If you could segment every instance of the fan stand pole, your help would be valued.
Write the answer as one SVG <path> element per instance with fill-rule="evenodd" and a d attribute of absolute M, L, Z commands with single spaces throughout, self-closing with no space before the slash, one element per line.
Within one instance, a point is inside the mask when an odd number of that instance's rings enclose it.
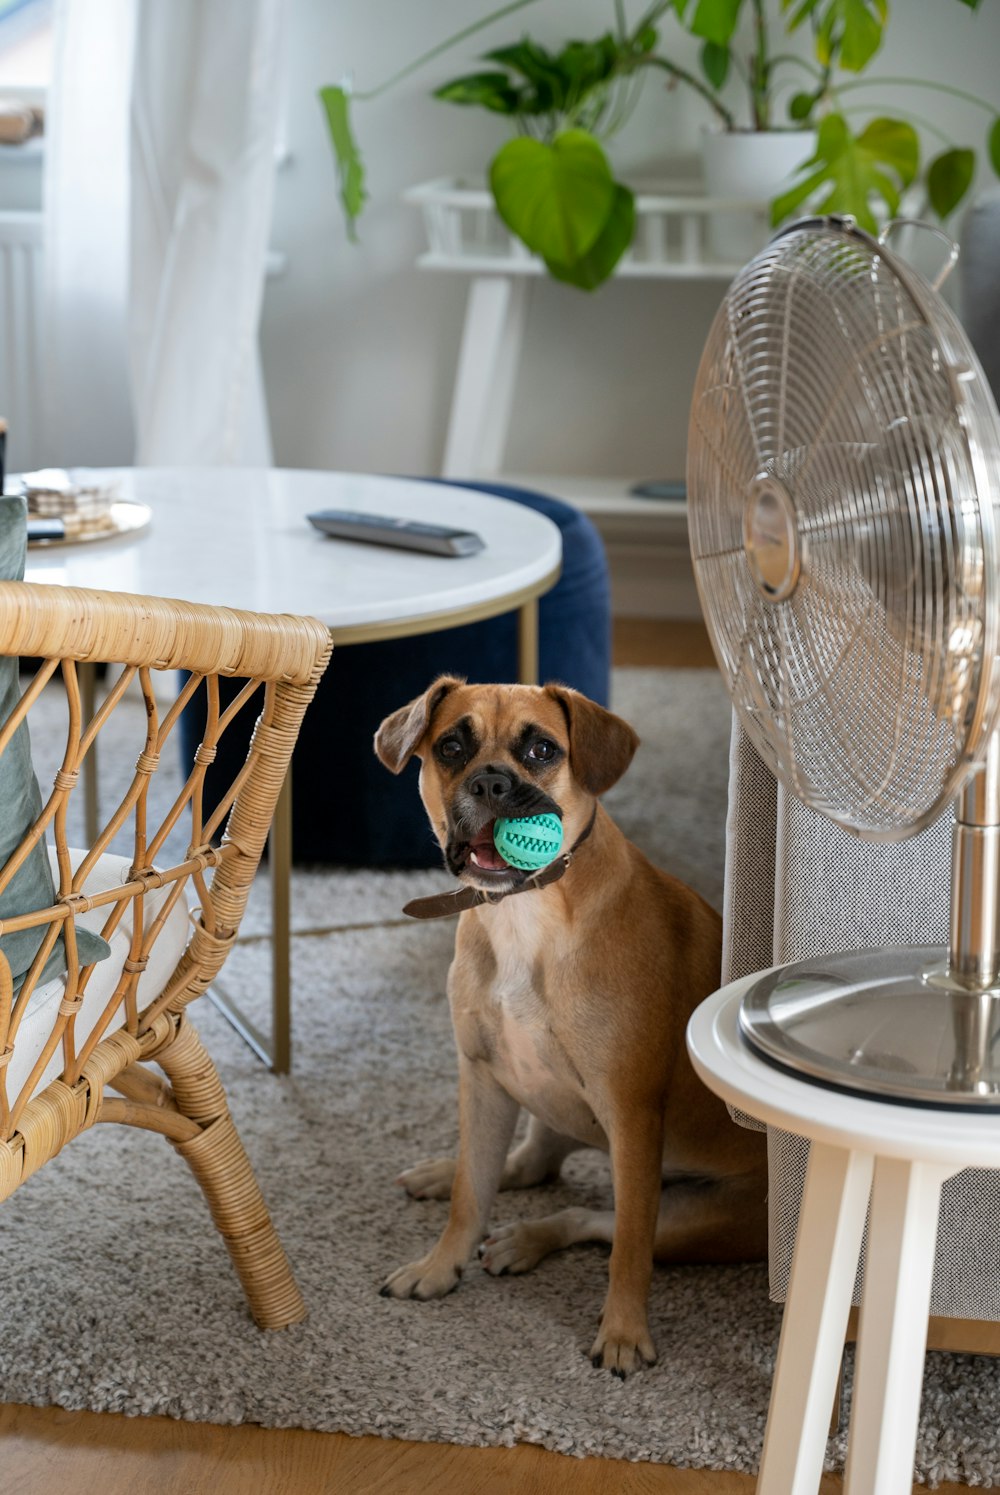
<path fill-rule="evenodd" d="M 1000 733 L 995 731 L 990 738 L 983 764 L 966 785 L 959 800 L 953 836 L 952 887 L 948 981 L 953 993 L 953 1019 L 956 1049 L 950 1084 L 957 1090 L 976 1090 L 987 1063 L 993 1010 L 1000 971 L 1000 928 L 998 924 L 998 899 L 1000 895 Z"/>

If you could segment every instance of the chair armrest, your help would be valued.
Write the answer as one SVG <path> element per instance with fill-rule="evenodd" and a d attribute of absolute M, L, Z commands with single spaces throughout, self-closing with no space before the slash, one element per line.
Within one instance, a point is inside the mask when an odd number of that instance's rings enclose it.
<path fill-rule="evenodd" d="M 331 647 L 328 630 L 315 618 L 256 613 L 162 598 L 19 582 L 0 582 L 0 653 L 88 662 L 111 662 L 140 667 L 185 670 L 195 674 L 233 676 L 301 684 L 316 683 L 323 672 Z"/>

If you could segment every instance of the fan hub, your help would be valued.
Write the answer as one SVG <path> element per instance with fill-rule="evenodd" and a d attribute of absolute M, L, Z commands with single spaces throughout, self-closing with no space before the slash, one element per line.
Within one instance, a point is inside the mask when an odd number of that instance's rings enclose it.
<path fill-rule="evenodd" d="M 752 483 L 745 504 L 743 518 L 743 544 L 755 583 L 767 601 L 784 601 L 793 593 L 798 582 L 801 568 L 801 552 L 794 501 L 782 482 L 771 473 L 757 474 Z"/>

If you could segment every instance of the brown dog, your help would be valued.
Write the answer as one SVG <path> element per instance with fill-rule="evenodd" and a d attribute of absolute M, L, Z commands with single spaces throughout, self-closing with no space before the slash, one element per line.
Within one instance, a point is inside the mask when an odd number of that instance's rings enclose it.
<path fill-rule="evenodd" d="M 381 1291 L 397 1298 L 431 1299 L 451 1291 L 486 1234 L 495 1192 L 553 1180 L 569 1152 L 591 1145 L 610 1152 L 615 1213 L 576 1209 L 494 1230 L 479 1249 L 490 1273 L 527 1271 L 549 1252 L 583 1240 L 611 1243 L 609 1287 L 591 1358 L 622 1376 L 656 1358 L 646 1312 L 653 1260 L 718 1262 L 758 1259 L 766 1252 L 766 1169 L 763 1135 L 733 1125 L 723 1104 L 700 1083 L 687 1058 L 684 1029 L 694 1007 L 720 984 L 721 921 L 695 892 L 652 865 L 623 835 L 596 800 L 625 773 L 639 741 L 625 721 L 566 687 L 474 686 L 443 676 L 418 698 L 384 720 L 375 738 L 377 756 L 396 774 L 418 754 L 421 795 L 449 868 L 463 884 L 492 896 L 461 914 L 448 990 L 459 1055 L 459 1157 L 419 1163 L 399 1180 L 414 1197 L 451 1197 L 450 1220 L 429 1254 L 392 1274 Z M 562 816 L 565 850 L 576 848 L 562 879 L 521 892 L 529 876 L 506 864 L 492 845 L 494 820 L 547 812 Z M 521 1105 L 532 1114 L 525 1140 L 507 1155 Z"/>

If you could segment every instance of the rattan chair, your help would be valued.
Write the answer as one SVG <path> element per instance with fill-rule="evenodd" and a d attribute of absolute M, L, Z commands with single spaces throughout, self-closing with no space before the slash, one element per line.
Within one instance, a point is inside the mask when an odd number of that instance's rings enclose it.
<path fill-rule="evenodd" d="M 117 1122 L 164 1136 L 191 1167 L 228 1249 L 258 1324 L 277 1329 L 304 1318 L 305 1308 L 230 1116 L 221 1082 L 187 1015 L 187 1006 L 213 982 L 233 946 L 302 719 L 331 653 L 328 631 L 313 619 L 255 614 L 150 598 L 5 581 L 0 584 L 0 653 L 42 659 L 13 716 L 0 727 L 0 754 L 60 668 L 64 685 L 67 728 L 63 762 L 38 819 L 0 871 L 0 894 L 41 837 L 48 843 L 58 895 L 52 906 L 2 920 L 0 934 L 42 926 L 45 938 L 16 996 L 8 962 L 0 951 L 0 1200 L 94 1123 Z M 140 690 L 147 709 L 133 775 L 93 844 L 82 853 L 67 845 L 67 812 L 88 755 L 125 696 Z M 149 788 L 161 755 L 186 703 L 204 690 L 208 725 L 192 771 L 159 827 L 148 824 Z M 203 776 L 230 721 L 255 698 L 261 706 L 249 753 L 227 795 L 210 813 L 203 804 Z M 90 721 L 84 720 L 79 665 L 102 661 L 122 667 Z M 81 966 L 77 946 L 78 920 L 112 943 L 111 958 Z M 179 698 L 165 710 L 158 702 L 153 671 L 190 671 Z M 53 992 L 42 971 L 61 933 L 68 967 Z M 219 676 L 248 677 L 249 683 L 224 711 L 219 708 Z M 188 850 L 172 861 L 163 851 L 180 827 Z M 129 857 L 109 857 L 111 841 L 127 835 Z M 169 1085 L 149 1068 L 152 1060 L 167 1074 Z"/>

